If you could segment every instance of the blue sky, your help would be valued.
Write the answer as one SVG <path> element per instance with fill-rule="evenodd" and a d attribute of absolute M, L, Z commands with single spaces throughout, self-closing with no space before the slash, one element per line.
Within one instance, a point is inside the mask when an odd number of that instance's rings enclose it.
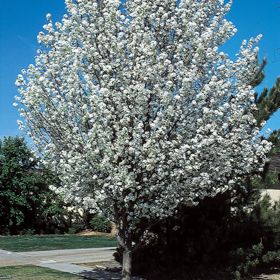
<path fill-rule="evenodd" d="M 8 0 L 1 2 L 0 17 L 0 137 L 20 134 L 16 122 L 18 115 L 17 110 L 11 105 L 14 101 L 14 96 L 18 93 L 14 84 L 17 75 L 21 69 L 26 67 L 33 62 L 37 47 L 36 37 L 45 22 L 45 14 L 52 13 L 54 21 L 59 21 L 64 13 L 64 0 Z M 223 47 L 232 57 L 238 50 L 243 39 L 248 39 L 253 36 L 254 37 L 261 33 L 263 38 L 260 44 L 261 56 L 268 58 L 268 65 L 265 70 L 266 74 L 266 78 L 262 86 L 271 87 L 274 83 L 275 79 L 280 75 L 280 0 L 268 0 L 264 1 L 248 0 L 233 0 L 233 6 L 228 18 L 235 24 L 238 29 L 238 34 Z M 275 114 L 266 127 L 273 129 L 280 128 L 280 112 Z"/>

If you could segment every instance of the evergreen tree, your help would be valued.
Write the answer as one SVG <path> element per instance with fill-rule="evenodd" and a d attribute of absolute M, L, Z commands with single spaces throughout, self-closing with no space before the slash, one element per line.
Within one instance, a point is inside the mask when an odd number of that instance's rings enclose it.
<path fill-rule="evenodd" d="M 261 94 L 255 94 L 255 102 L 258 110 L 256 112 L 255 116 L 259 126 L 261 126 L 263 122 L 267 122 L 280 107 L 280 77 L 276 79 L 274 86 L 270 89 L 264 88 Z M 279 170 L 274 172 L 269 172 L 271 164 L 269 160 L 265 165 L 262 174 L 262 182 L 263 188 L 269 188 L 274 184 L 271 181 L 280 183 L 280 175 Z M 268 139 L 273 145 L 270 153 L 270 157 L 273 158 L 273 161 L 280 161 L 280 128 L 271 133 Z M 266 60 L 264 60 L 260 67 L 255 79 L 251 85 L 259 86 L 265 77 L 263 70 L 266 64 Z"/>
<path fill-rule="evenodd" d="M 272 149 L 270 153 L 272 154 L 270 155 L 279 155 L 280 153 L 280 129 L 278 130 L 273 131 L 270 135 L 269 140 L 270 141 L 274 144 L 273 145 Z"/>
<path fill-rule="evenodd" d="M 280 108 L 280 79 L 279 77 L 276 81 L 274 86 L 270 89 L 265 88 L 263 91 L 260 95 L 256 95 L 256 99 L 255 102 L 257 106 L 258 110 L 256 115 L 256 119 L 257 119 L 259 126 L 263 121 L 268 121 L 273 114 Z M 271 140 L 273 140 L 272 137 Z"/>

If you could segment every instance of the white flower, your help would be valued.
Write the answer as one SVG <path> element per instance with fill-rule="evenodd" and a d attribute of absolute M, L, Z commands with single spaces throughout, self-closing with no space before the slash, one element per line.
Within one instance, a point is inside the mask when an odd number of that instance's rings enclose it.
<path fill-rule="evenodd" d="M 46 16 L 47 21 L 49 21 L 51 18 L 51 14 L 49 12 Z"/>

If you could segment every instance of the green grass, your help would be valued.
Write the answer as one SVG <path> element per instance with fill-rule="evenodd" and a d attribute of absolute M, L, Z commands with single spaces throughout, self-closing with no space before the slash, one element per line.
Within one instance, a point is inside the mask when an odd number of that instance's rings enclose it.
<path fill-rule="evenodd" d="M 63 249 L 71 249 L 90 248 L 109 247 L 113 247 L 117 245 L 116 239 L 110 237 L 102 236 L 89 236 L 67 235 L 36 235 L 32 236 L 26 235 L 21 236 L 0 236 L 0 249 L 11 251 L 19 252 L 30 251 L 37 251 Z"/>
<path fill-rule="evenodd" d="M 4 267 L 0 268 L 0 279 L 7 280 L 11 279 L 16 280 L 70 280 L 79 280 L 84 279 L 83 277 L 79 277 L 71 274 L 57 271 L 51 269 L 38 267 L 34 266 L 14 266 L 12 267 Z"/>

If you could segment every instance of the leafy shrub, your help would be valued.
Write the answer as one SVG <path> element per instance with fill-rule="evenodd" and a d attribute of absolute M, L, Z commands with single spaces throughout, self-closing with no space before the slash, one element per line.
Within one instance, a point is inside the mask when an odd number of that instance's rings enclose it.
<path fill-rule="evenodd" d="M 20 230 L 20 235 L 30 235 L 30 236 L 35 234 L 35 229 L 25 229 L 21 231 Z"/>
<path fill-rule="evenodd" d="M 263 253 L 264 247 L 261 241 L 259 244 L 255 245 L 252 246 L 252 248 L 245 250 L 243 248 L 239 248 L 234 252 L 232 254 L 232 259 L 236 262 L 236 266 L 232 267 L 233 273 L 235 279 L 238 280 L 242 279 L 242 275 L 247 275 L 261 263 L 261 257 Z"/>
<path fill-rule="evenodd" d="M 255 272 L 260 268 L 275 263 L 280 263 L 280 201 L 272 204 L 269 196 L 266 196 L 256 204 L 252 212 L 247 215 L 247 230 L 251 231 L 251 235 L 254 240 L 260 239 L 260 242 L 250 247 L 243 245 L 243 248 L 238 248 L 230 254 L 232 265 L 231 267 L 236 279 L 240 279 L 244 276 L 246 276 Z M 242 235 L 239 237 L 242 242 Z"/>
<path fill-rule="evenodd" d="M 259 268 L 269 266 L 275 264 L 279 266 L 280 262 L 280 250 L 272 251 L 268 251 L 264 254 L 264 247 L 261 241 L 259 244 L 257 244 L 246 250 L 240 248 L 235 251 L 232 256 L 233 260 L 236 262 L 236 266 L 234 266 L 230 269 L 233 271 L 234 279 L 237 280 L 243 279 L 243 276 L 248 276 L 253 273 L 258 271 Z"/>
<path fill-rule="evenodd" d="M 95 231 L 102 232 L 110 233 L 111 231 L 111 224 L 105 217 L 100 215 L 97 215 L 93 217 L 89 223 L 91 229 Z"/>
<path fill-rule="evenodd" d="M 68 230 L 68 233 L 71 234 L 75 234 L 80 232 L 85 229 L 85 227 L 84 223 L 74 222 L 76 223 L 72 223 Z"/>

